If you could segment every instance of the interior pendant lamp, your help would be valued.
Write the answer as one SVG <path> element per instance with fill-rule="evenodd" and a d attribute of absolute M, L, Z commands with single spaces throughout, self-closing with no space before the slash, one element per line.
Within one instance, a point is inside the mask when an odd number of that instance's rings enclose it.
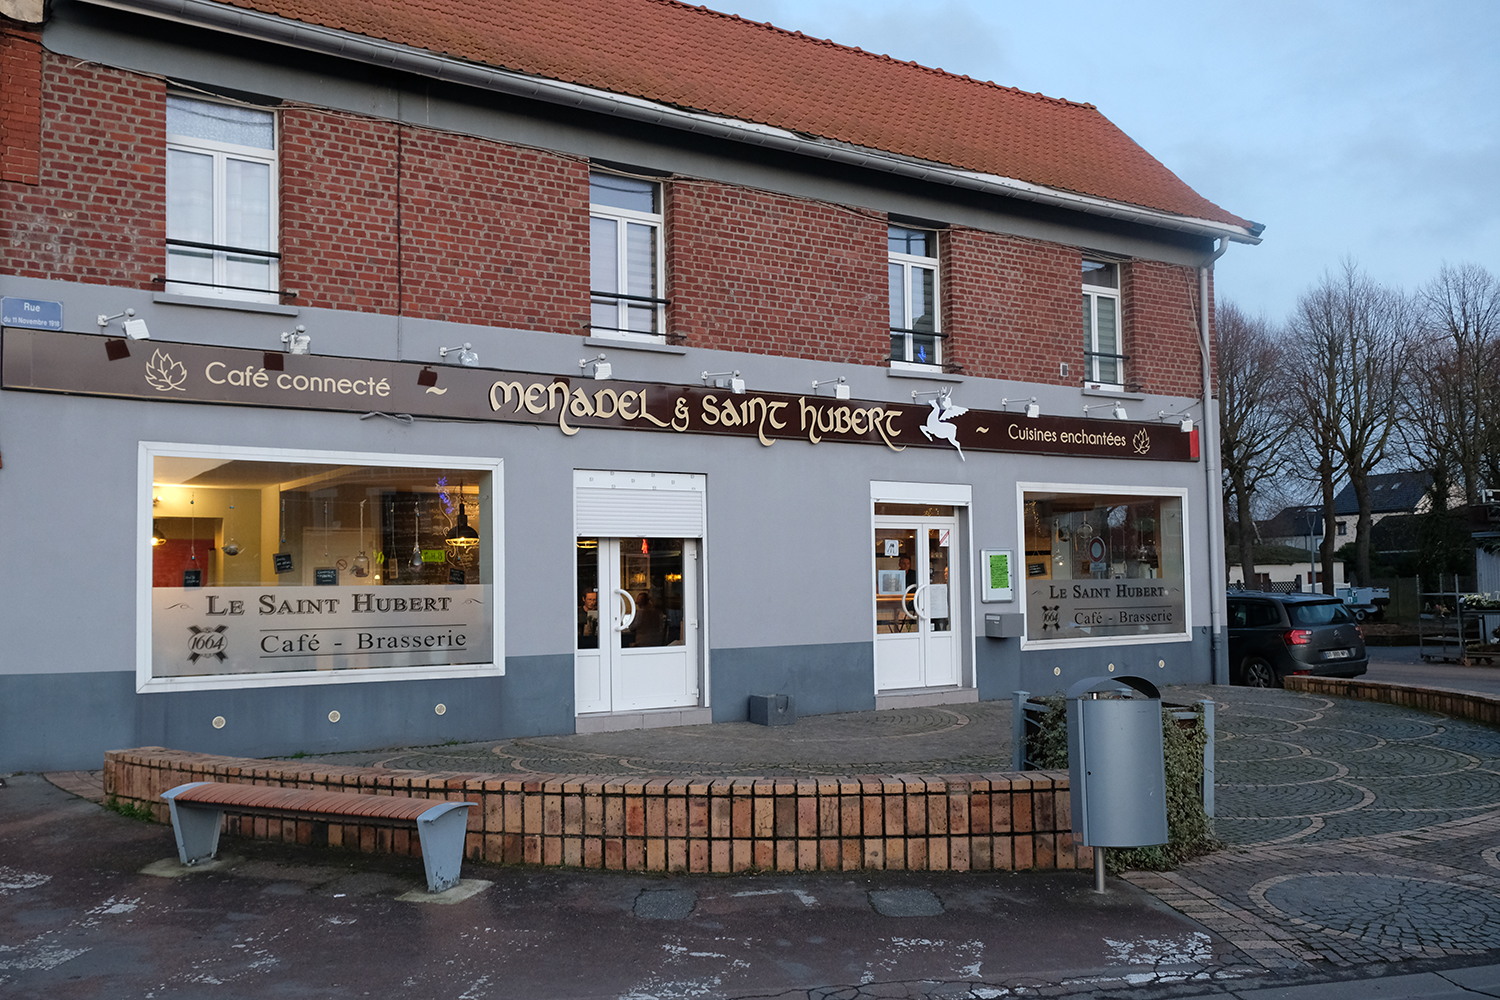
<path fill-rule="evenodd" d="M 479 543 L 480 537 L 477 531 L 469 525 L 464 504 L 461 500 L 460 509 L 456 523 L 446 534 L 446 543 L 461 549 L 470 549 Z"/>

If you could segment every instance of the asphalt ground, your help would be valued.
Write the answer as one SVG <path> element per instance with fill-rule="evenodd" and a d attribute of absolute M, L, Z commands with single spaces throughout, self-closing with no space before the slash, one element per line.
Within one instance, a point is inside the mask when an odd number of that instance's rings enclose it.
<path fill-rule="evenodd" d="M 176 879 L 141 873 L 175 853 L 170 829 L 117 815 L 33 775 L 8 776 L 0 804 L 0 995 L 20 997 L 375 996 L 590 998 L 788 998 L 1093 996 L 1137 998 L 1219 995 L 1264 1000 L 1500 995 L 1500 826 L 1500 734 L 1482 726 L 1390 706 L 1241 688 L 1173 688 L 1169 701 L 1212 696 L 1218 704 L 1218 831 L 1227 847 L 1170 873 L 1133 873 L 1096 896 L 1088 872 L 822 874 L 676 877 L 465 865 L 465 878 L 488 886 L 452 906 L 407 902 L 399 897 L 422 886 L 421 866 L 406 859 L 224 839 L 225 865 Z M 431 770 L 439 760 L 494 759 L 494 770 L 542 767 L 573 772 L 716 765 L 741 774 L 759 762 L 806 774 L 872 769 L 937 772 L 1008 769 L 1009 705 L 989 704 L 805 719 L 788 729 L 723 726 L 386 751 L 370 760 Z M 1488 680 L 1489 669 L 1449 667 L 1465 679 Z M 1435 666 L 1389 663 L 1435 680 Z"/>

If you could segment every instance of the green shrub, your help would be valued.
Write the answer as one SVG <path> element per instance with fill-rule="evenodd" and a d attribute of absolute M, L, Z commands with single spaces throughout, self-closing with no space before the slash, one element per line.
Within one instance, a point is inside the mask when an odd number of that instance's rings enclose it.
<path fill-rule="evenodd" d="M 1181 726 L 1165 707 L 1162 718 L 1168 827 L 1168 844 L 1130 849 L 1110 849 L 1105 856 L 1108 869 L 1113 872 L 1135 869 L 1168 870 L 1185 861 L 1215 849 L 1220 846 L 1202 804 L 1203 755 L 1207 739 L 1201 709 L 1196 710 L 1197 720 L 1189 727 Z M 1035 699 L 1049 708 L 1037 730 L 1029 734 L 1028 758 L 1040 769 L 1067 769 L 1069 765 L 1066 701 L 1061 695 Z"/>
<path fill-rule="evenodd" d="M 127 818 L 148 822 L 154 822 L 155 818 L 151 811 L 146 805 L 133 801 L 123 801 L 114 796 L 110 796 L 104 803 L 104 807 Z"/>

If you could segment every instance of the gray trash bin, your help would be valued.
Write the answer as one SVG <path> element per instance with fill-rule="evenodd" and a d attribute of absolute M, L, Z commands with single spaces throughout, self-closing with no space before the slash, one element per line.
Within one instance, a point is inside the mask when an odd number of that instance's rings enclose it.
<path fill-rule="evenodd" d="M 1143 677 L 1090 677 L 1072 685 L 1067 694 L 1071 808 L 1074 836 L 1095 850 L 1096 888 L 1103 892 L 1103 848 L 1151 846 L 1168 842 L 1162 723 L 1162 708 L 1159 690 Z"/>

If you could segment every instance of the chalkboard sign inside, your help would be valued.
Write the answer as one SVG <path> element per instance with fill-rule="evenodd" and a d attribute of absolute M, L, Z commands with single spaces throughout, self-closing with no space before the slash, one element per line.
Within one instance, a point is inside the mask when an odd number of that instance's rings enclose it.
<path fill-rule="evenodd" d="M 455 568 L 450 568 L 448 581 L 450 585 L 464 585 L 466 582 L 466 574 L 464 570 Z"/>
<path fill-rule="evenodd" d="M 276 574 L 285 574 L 293 571 L 293 556 L 289 553 L 274 553 L 273 558 L 274 570 Z"/>
<path fill-rule="evenodd" d="M 337 586 L 339 581 L 339 572 L 337 568 L 331 567 L 314 568 L 314 583 L 318 586 Z"/>
<path fill-rule="evenodd" d="M 202 586 L 202 569 L 187 569 L 183 571 L 183 588 L 198 588 Z"/>

